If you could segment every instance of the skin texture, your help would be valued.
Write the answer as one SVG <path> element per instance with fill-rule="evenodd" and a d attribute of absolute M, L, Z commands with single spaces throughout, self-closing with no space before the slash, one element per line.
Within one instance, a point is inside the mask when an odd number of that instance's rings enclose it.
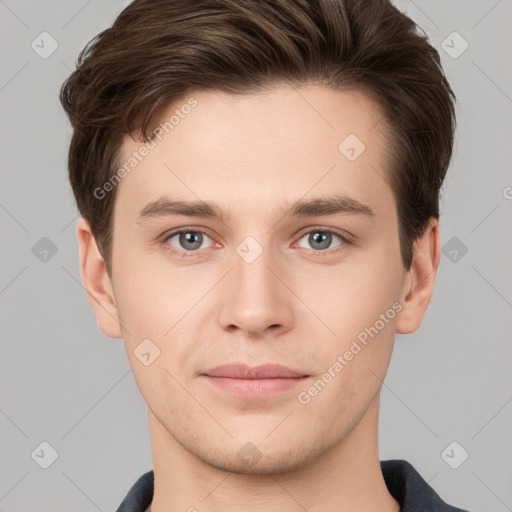
<path fill-rule="evenodd" d="M 401 264 L 395 203 L 388 181 L 384 125 L 379 107 L 361 92 L 338 92 L 314 84 L 295 89 L 278 85 L 262 94 L 232 95 L 216 92 L 199 92 L 193 95 L 199 104 L 120 182 L 114 212 L 113 276 L 110 280 L 87 222 L 82 218 L 77 225 L 81 275 L 101 331 L 109 337 L 123 338 L 134 378 L 147 404 L 155 475 L 155 491 L 151 511 L 189 510 L 210 511 L 399 511 L 398 503 L 389 494 L 380 470 L 378 448 L 379 393 L 390 361 L 396 333 L 407 334 L 417 330 L 430 301 L 440 257 L 439 225 L 435 218 L 416 245 L 412 267 L 407 273 Z M 209 385 L 200 374 L 208 368 L 231 362 L 244 362 L 251 366 L 276 362 L 311 376 L 296 388 L 261 399 L 238 399 Z M 343 193 L 371 207 L 375 216 L 339 214 L 309 217 L 283 217 L 285 205 L 297 200 L 323 197 L 334 192 Z M 174 199 L 216 201 L 229 218 L 221 220 L 199 217 L 173 216 L 136 221 L 143 206 L 165 194 Z M 401 304 L 401 311 L 388 321 L 308 404 L 299 403 L 298 392 L 309 389 L 365 329 L 373 325 L 395 303 Z M 179 236 L 168 238 L 173 229 L 189 226 L 207 231 L 200 249 L 191 250 L 179 243 Z M 307 237 L 316 227 L 353 235 L 353 244 L 346 245 L 334 235 L 326 250 Z M 349 161 L 337 147 L 350 134 L 355 134 L 367 147 L 355 161 Z M 133 352 L 146 337 L 160 349 L 160 356 L 146 367 Z M 247 236 L 254 237 L 263 252 L 249 264 L 236 249 Z M 251 442 L 261 457 L 250 465 L 237 452 Z M 122 149 L 122 163 L 142 145 L 127 136 Z M 165 119 L 186 100 L 171 105 Z M 169 246 L 187 257 L 168 252 Z"/>

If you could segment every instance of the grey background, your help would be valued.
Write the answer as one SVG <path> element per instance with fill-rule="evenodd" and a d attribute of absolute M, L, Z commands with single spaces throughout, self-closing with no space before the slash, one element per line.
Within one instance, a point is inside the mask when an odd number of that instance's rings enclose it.
<path fill-rule="evenodd" d="M 99 330 L 80 279 L 75 229 L 78 215 L 67 177 L 66 158 L 71 129 L 58 101 L 59 88 L 72 69 L 80 50 L 93 36 L 111 24 L 127 1 L 74 0 L 32 1 L 0 0 L 0 125 L 2 184 L 0 191 L 0 219 L 2 234 L 0 301 L 2 316 L 0 361 L 0 511 L 114 511 L 137 478 L 152 467 L 146 407 L 133 378 L 121 340 L 105 337 Z M 511 369 L 512 247 L 512 109 L 511 36 L 512 4 L 510 0 L 396 1 L 395 3 L 422 27 L 442 56 L 444 68 L 458 98 L 458 127 L 454 158 L 443 189 L 441 232 L 443 254 L 433 298 L 420 330 L 408 336 L 398 335 L 393 357 L 381 394 L 380 459 L 403 458 L 409 461 L 447 502 L 472 511 L 512 511 L 512 373 Z M 48 50 L 50 41 L 40 42 L 44 30 L 59 43 L 55 52 L 44 59 L 30 45 L 34 41 Z M 45 441 L 59 454 L 46 470 L 39 465 L 52 454 Z M 460 463 L 463 449 L 470 455 L 456 470 L 447 465 Z M 457 59 L 463 43 L 454 30 L 470 45 Z M 455 440 L 455 450 L 446 449 Z"/>

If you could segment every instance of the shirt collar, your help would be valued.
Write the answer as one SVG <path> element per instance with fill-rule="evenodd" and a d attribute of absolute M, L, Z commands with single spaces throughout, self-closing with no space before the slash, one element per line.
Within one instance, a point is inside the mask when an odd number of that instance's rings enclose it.
<path fill-rule="evenodd" d="M 390 493 L 400 505 L 400 512 L 469 512 L 452 506 L 445 503 L 433 489 L 421 476 L 411 464 L 404 460 L 395 459 L 391 460 L 379 461 L 385 482 Z M 154 474 L 152 470 L 142 475 L 131 488 L 116 512 L 145 512 L 151 503 L 153 497 L 154 481 Z"/>

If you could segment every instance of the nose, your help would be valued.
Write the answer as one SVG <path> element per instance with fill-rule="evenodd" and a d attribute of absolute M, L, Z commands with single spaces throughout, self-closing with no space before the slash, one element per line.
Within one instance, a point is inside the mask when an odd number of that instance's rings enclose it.
<path fill-rule="evenodd" d="M 239 331 L 249 338 L 264 337 L 271 332 L 275 335 L 291 329 L 293 318 L 292 302 L 293 296 L 284 283 L 287 279 L 279 270 L 279 266 L 273 259 L 269 251 L 265 250 L 255 261 L 248 262 L 235 253 L 233 260 L 234 269 L 230 272 L 222 290 L 221 307 L 219 314 L 219 320 L 223 329 L 233 332 Z"/>

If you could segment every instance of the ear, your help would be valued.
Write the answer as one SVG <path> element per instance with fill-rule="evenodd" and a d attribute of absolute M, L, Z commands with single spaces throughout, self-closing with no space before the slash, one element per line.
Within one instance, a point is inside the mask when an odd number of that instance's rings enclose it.
<path fill-rule="evenodd" d="M 400 301 L 403 307 L 397 316 L 396 332 L 400 334 L 408 334 L 417 330 L 429 305 L 433 292 L 436 275 L 440 260 L 440 227 L 437 219 L 431 218 L 429 224 L 421 238 L 417 239 L 414 246 L 413 260 L 405 281 L 402 297 Z"/>
<path fill-rule="evenodd" d="M 83 216 L 78 222 L 76 231 L 78 243 L 80 251 L 80 271 L 82 280 L 90 303 L 96 315 L 99 328 L 106 336 L 114 338 L 121 338 L 122 334 L 112 284 L 108 275 L 103 258 L 100 253 L 88 222 Z"/>

